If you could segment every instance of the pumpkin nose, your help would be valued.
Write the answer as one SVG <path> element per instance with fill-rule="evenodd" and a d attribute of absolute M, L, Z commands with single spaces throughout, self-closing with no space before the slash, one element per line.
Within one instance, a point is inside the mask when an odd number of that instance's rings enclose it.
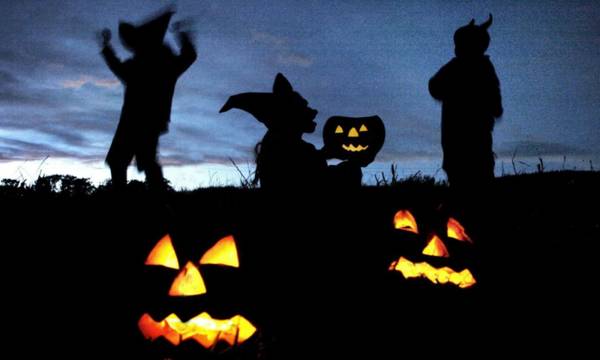
<path fill-rule="evenodd" d="M 359 134 L 357 130 L 355 129 L 357 128 L 352 127 L 350 131 L 349 132 L 348 137 L 352 138 L 356 138 L 359 137 Z"/>
<path fill-rule="evenodd" d="M 430 256 L 441 257 L 449 257 L 449 253 L 444 243 L 438 236 L 433 234 L 427 244 L 427 246 L 423 249 L 422 254 Z"/>
<path fill-rule="evenodd" d="M 171 296 L 187 296 L 198 295 L 206 293 L 206 288 L 199 270 L 192 262 L 188 262 L 178 275 L 172 284 L 169 294 Z"/>

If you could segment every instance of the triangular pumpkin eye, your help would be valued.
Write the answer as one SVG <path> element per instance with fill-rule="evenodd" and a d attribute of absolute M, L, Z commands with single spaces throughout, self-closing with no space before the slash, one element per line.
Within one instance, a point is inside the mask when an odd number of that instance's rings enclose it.
<path fill-rule="evenodd" d="M 464 228 L 458 221 L 453 218 L 449 218 L 447 225 L 447 237 L 461 241 L 466 241 L 472 243 L 472 239 L 467 235 Z"/>
<path fill-rule="evenodd" d="M 344 132 L 342 127 L 339 125 L 338 125 L 335 130 L 335 133 L 338 134 L 343 134 L 343 132 Z"/>
<path fill-rule="evenodd" d="M 367 132 L 368 130 L 369 129 L 365 126 L 367 125 L 362 124 L 359 130 L 359 132 Z"/>
<path fill-rule="evenodd" d="M 237 249 L 234 237 L 230 235 L 221 239 L 207 251 L 203 255 L 200 260 L 200 264 L 209 264 L 229 266 L 239 268 L 239 261 Z"/>
<path fill-rule="evenodd" d="M 406 231 L 418 234 L 418 230 L 416 221 L 414 217 L 409 210 L 399 210 L 394 217 L 394 228 L 397 229 Z"/>
<path fill-rule="evenodd" d="M 157 242 L 157 243 L 151 251 L 146 260 L 144 265 L 153 265 L 162 266 L 178 270 L 179 266 L 177 256 L 173 247 L 171 238 L 169 234 L 167 234 Z"/>

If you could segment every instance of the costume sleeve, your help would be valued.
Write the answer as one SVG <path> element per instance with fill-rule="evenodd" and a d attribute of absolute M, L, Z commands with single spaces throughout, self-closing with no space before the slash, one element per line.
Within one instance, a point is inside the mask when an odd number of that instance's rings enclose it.
<path fill-rule="evenodd" d="M 117 57 L 113 48 L 109 44 L 103 48 L 101 53 L 110 70 L 118 77 L 121 82 L 126 83 L 127 81 L 127 74 L 126 67 L 122 61 Z"/>
<path fill-rule="evenodd" d="M 453 60 L 452 60 L 446 64 L 430 79 L 429 84 L 429 91 L 432 97 L 433 97 L 437 100 L 444 101 L 447 96 L 450 86 L 449 86 L 451 70 L 453 66 Z"/>
<path fill-rule="evenodd" d="M 189 34 L 185 32 L 181 32 L 179 35 L 179 40 L 181 48 L 179 56 L 177 56 L 177 75 L 179 76 L 188 69 L 197 58 L 197 53 L 195 47 L 190 38 Z"/>

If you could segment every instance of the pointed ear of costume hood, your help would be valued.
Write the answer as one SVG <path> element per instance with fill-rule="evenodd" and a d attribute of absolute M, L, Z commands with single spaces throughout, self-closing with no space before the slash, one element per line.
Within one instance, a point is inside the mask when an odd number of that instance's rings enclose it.
<path fill-rule="evenodd" d="M 147 36 L 153 40 L 162 43 L 169 25 L 170 20 L 175 11 L 170 9 L 166 11 L 161 13 L 152 19 L 146 22 L 142 25 L 139 28 L 143 35 L 143 36 Z"/>
<path fill-rule="evenodd" d="M 120 22 L 119 27 L 119 33 L 122 43 L 127 47 L 136 50 L 145 47 L 158 46 L 162 44 L 171 18 L 175 11 L 169 8 L 169 9 L 160 13 L 154 17 L 140 25 L 136 26 L 126 22 Z"/>
<path fill-rule="evenodd" d="M 254 116 L 259 121 L 265 124 L 269 128 L 275 119 L 276 115 L 274 109 L 274 95 L 271 93 L 243 93 L 231 96 L 219 111 L 221 113 L 228 111 L 233 108 L 239 109 L 247 112 Z"/>
<path fill-rule="evenodd" d="M 485 30 L 486 30 L 491 26 L 493 21 L 493 17 L 491 13 L 490 12 L 488 20 L 484 23 L 479 26 Z"/>

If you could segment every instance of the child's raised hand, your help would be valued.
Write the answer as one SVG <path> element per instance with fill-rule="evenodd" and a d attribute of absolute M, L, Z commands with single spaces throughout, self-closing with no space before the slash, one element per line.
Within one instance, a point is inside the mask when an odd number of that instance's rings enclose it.
<path fill-rule="evenodd" d="M 184 19 L 177 21 L 172 24 L 170 28 L 171 32 L 178 34 L 186 33 L 186 34 L 190 35 L 195 33 L 196 23 L 193 18 L 189 17 Z"/>
<path fill-rule="evenodd" d="M 194 44 L 195 32 L 194 26 L 195 22 L 190 18 L 189 18 L 173 23 L 170 28 L 171 32 L 175 34 L 178 43 L 182 48 L 185 46 L 190 45 L 194 47 L 193 42 Z"/>
<path fill-rule="evenodd" d="M 98 32 L 97 31 L 97 36 L 98 42 L 101 47 L 105 47 L 109 45 L 112 35 L 110 29 L 106 28 L 104 28 L 104 29 Z"/>

